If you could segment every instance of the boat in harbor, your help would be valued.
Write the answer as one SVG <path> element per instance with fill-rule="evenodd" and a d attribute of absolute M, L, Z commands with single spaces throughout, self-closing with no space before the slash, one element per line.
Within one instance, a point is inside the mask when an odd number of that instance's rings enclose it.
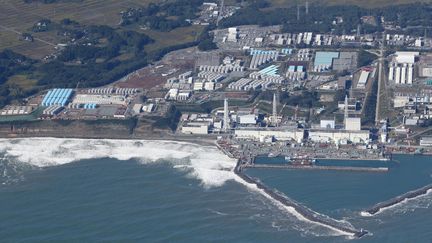
<path fill-rule="evenodd" d="M 292 158 L 290 158 L 289 162 L 291 165 L 298 166 L 313 166 L 315 164 L 316 160 L 312 158 L 308 157 L 310 156 L 304 155 L 306 156 L 296 156 Z"/>
<path fill-rule="evenodd" d="M 278 156 L 281 154 L 277 153 L 270 152 L 268 155 L 269 158 L 273 158 Z"/>

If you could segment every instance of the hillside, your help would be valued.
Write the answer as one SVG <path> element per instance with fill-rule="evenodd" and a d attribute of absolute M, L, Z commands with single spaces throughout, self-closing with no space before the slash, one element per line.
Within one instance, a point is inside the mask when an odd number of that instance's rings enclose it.
<path fill-rule="evenodd" d="M 131 0 L 127 1 L 107 0 L 5 0 L 0 2 L 0 107 L 15 100 L 31 95 L 49 87 L 93 87 L 109 84 L 142 67 L 160 58 L 167 52 L 196 45 L 209 36 L 203 35 L 205 26 L 192 26 L 187 20 L 195 17 L 204 0 L 178 0 L 174 1 L 152 0 Z"/>
<path fill-rule="evenodd" d="M 47 4 L 36 2 L 26 3 L 22 0 L 5 0 L 0 2 L 0 50 L 9 49 L 35 59 L 41 59 L 47 55 L 55 51 L 55 46 L 63 41 L 55 31 L 51 31 L 36 33 L 31 33 L 35 39 L 33 42 L 23 41 L 20 38 L 22 33 L 30 32 L 35 23 L 42 19 L 49 19 L 53 22 L 59 22 L 64 19 L 70 19 L 84 25 L 106 25 L 115 28 L 123 28 L 119 26 L 121 19 L 121 11 L 125 11 L 129 8 L 143 7 L 153 2 L 155 3 L 164 2 L 161 0 L 130 0 L 126 1 L 108 0 L 87 0 L 65 1 L 59 1 L 55 3 Z M 151 48 L 159 48 L 182 43 L 193 41 L 196 36 L 203 28 L 190 26 L 167 32 L 147 31 L 135 26 L 132 30 L 147 34 L 157 41 Z M 129 25 L 128 29 L 132 29 Z"/>
<path fill-rule="evenodd" d="M 309 0 L 309 4 L 318 4 L 341 5 L 356 5 L 362 7 L 369 8 L 380 7 L 399 4 L 406 4 L 420 2 L 428 3 L 432 3 L 432 0 Z M 296 0 L 268 0 L 272 3 L 273 7 L 283 7 L 289 5 L 294 5 L 296 2 Z M 304 4 L 307 0 L 300 0 L 297 2 Z"/>

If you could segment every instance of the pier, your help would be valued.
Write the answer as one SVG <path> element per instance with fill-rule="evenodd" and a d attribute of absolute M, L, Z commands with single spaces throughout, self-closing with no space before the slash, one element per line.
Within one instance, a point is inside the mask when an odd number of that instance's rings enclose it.
<path fill-rule="evenodd" d="M 283 164 L 279 165 L 269 164 L 247 164 L 243 166 L 246 168 L 250 168 L 271 169 L 286 169 L 313 170 L 326 170 L 341 171 L 362 172 L 388 172 L 389 169 L 386 167 L 363 167 L 341 166 L 329 166 L 307 165 L 297 165 Z"/>
<path fill-rule="evenodd" d="M 404 200 L 411 199 L 427 194 L 429 190 L 432 190 L 432 184 L 423 187 L 406 193 L 391 199 L 387 201 L 383 202 L 377 204 L 371 208 L 365 211 L 371 215 L 375 215 L 383 209 L 393 206 L 404 201 Z"/>

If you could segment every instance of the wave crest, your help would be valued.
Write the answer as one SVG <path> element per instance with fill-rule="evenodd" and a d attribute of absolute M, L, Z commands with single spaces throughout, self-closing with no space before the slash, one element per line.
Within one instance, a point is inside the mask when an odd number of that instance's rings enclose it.
<path fill-rule="evenodd" d="M 6 157 L 12 157 L 17 161 L 39 167 L 43 167 L 60 165 L 86 159 L 105 158 L 112 158 L 120 160 L 126 160 L 135 159 L 144 164 L 156 162 L 160 160 L 164 160 L 175 161 L 175 168 L 186 167 L 190 168 L 190 174 L 201 181 L 204 187 L 221 186 L 228 180 L 234 179 L 234 175 L 231 171 L 235 166 L 236 161 L 228 158 L 215 147 L 205 146 L 183 142 L 164 141 L 130 140 L 86 139 L 33 138 L 27 138 L 23 139 L 0 139 L 0 152 L 4 153 Z"/>

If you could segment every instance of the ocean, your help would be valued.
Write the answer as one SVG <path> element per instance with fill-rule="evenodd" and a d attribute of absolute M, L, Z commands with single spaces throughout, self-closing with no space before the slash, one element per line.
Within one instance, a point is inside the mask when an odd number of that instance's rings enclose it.
<path fill-rule="evenodd" d="M 92 140 L 41 138 L 26 139 L 0 139 L 0 242 L 36 242 L 57 241 L 80 242 L 107 241 L 134 242 L 368 242 L 432 242 L 432 193 L 399 204 L 370 217 L 361 217 L 360 212 L 378 203 L 413 189 L 432 183 L 432 158 L 419 156 L 396 156 L 393 163 L 378 162 L 390 167 L 390 173 L 378 173 L 257 169 L 249 169 L 245 172 L 311 209 L 348 225 L 367 230 L 371 233 L 360 239 L 354 239 L 340 232 L 298 218 L 293 210 L 282 207 L 276 202 L 239 179 L 232 171 L 236 163 L 213 147 L 178 142 L 162 141 Z M 326 161 L 327 164 L 352 163 L 348 161 Z"/>

